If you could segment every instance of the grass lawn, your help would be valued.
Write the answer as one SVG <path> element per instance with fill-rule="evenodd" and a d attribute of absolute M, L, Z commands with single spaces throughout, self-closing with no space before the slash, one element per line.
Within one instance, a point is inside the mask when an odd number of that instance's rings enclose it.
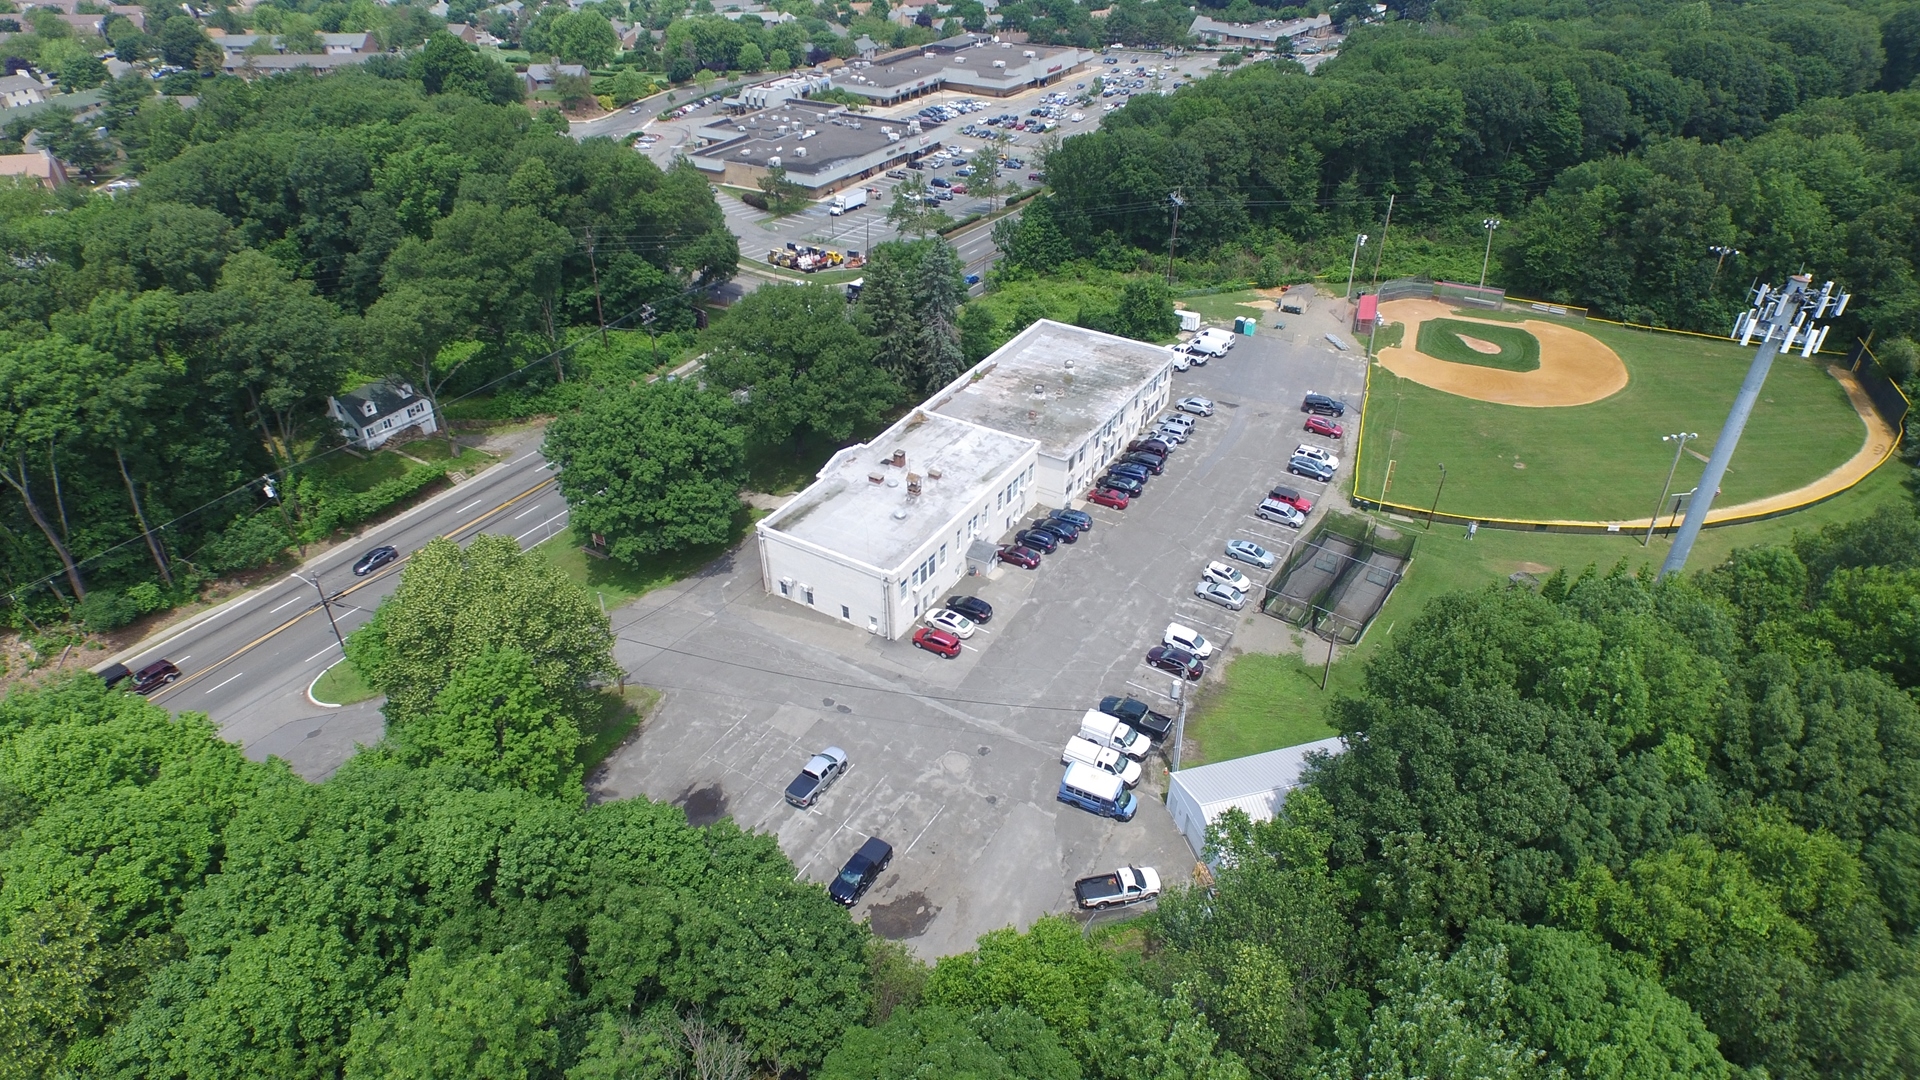
<path fill-rule="evenodd" d="M 313 686 L 311 692 L 314 699 L 324 704 L 337 705 L 348 705 L 371 699 L 379 693 L 368 685 L 349 661 L 342 660 L 325 671 Z"/>
<path fill-rule="evenodd" d="M 1244 654 L 1227 665 L 1224 680 L 1204 688 L 1188 721 L 1188 762 L 1199 764 L 1310 741 L 1334 734 L 1325 722 L 1326 703 L 1333 695 L 1359 689 L 1364 661 L 1392 637 L 1399 623 L 1414 620 L 1430 600 L 1445 593 L 1502 582 L 1518 570 L 1544 575 L 1563 566 L 1573 575 L 1592 565 L 1604 571 L 1625 559 L 1630 570 L 1657 566 L 1669 549 L 1667 537 L 1656 536 L 1650 549 L 1641 547 L 1638 536 L 1557 534 L 1484 528 L 1469 542 L 1463 527 L 1441 525 L 1428 532 L 1401 522 L 1389 522 L 1420 534 L 1408 572 L 1360 643 L 1341 652 L 1331 668 L 1327 693 L 1319 690 L 1320 671 L 1291 656 Z M 1914 496 L 1903 486 L 1910 469 L 1897 460 L 1883 466 L 1848 492 L 1802 511 L 1768 520 L 1701 531 L 1689 561 L 1690 571 L 1718 565 L 1735 548 L 1787 542 L 1796 531 L 1814 531 L 1824 525 L 1868 516 L 1884 506 L 1910 504 Z"/>
<path fill-rule="evenodd" d="M 1174 308 L 1198 312 L 1206 322 L 1230 328 L 1237 317 L 1253 317 L 1257 319 L 1273 315 L 1273 309 L 1249 306 L 1250 301 L 1262 299 L 1251 290 L 1192 296 L 1174 299 Z"/>
<path fill-rule="evenodd" d="M 1517 327 L 1499 327 L 1448 319 L 1433 319 L 1422 323 L 1418 337 L 1418 351 L 1432 357 L 1451 362 L 1522 372 L 1538 370 L 1540 344 L 1533 334 Z M 1497 353 L 1484 353 L 1466 345 L 1463 334 L 1499 347 Z"/>
<path fill-rule="evenodd" d="M 399 448 L 408 456 L 435 463 L 451 459 L 447 441 L 439 436 L 411 441 Z M 471 447 L 462 447 L 458 461 L 461 467 L 471 471 L 497 460 L 494 456 Z"/>
<path fill-rule="evenodd" d="M 1730 343 L 1625 330 L 1588 322 L 1580 328 L 1614 349 L 1630 372 L 1628 387 L 1600 402 L 1574 407 L 1526 408 L 1475 401 L 1422 386 L 1377 366 L 1372 371 L 1358 474 L 1361 493 L 1379 499 L 1389 460 L 1397 461 L 1386 500 L 1423 509 L 1440 493 L 1443 511 L 1503 519 L 1629 519 L 1650 513 L 1674 456 L 1662 434 L 1691 430 L 1701 435 L 1681 458 L 1672 491 L 1692 489 L 1753 354 Z M 1860 448 L 1866 432 L 1840 384 L 1824 371 L 1824 362 L 1782 356 L 1775 364 L 1727 473 L 1717 505 L 1729 505 L 1801 487 L 1835 468 Z M 1440 464 L 1447 466 L 1444 490 L 1439 490 Z"/>
<path fill-rule="evenodd" d="M 562 569 L 570 579 L 587 590 L 609 611 L 646 593 L 684 578 L 720 556 L 746 536 L 758 514 L 743 507 L 726 542 L 649 558 L 637 567 L 587 554 L 582 546 L 586 539 L 569 528 L 533 548 Z"/>
<path fill-rule="evenodd" d="M 659 700 L 660 691 L 647 687 L 632 685 L 625 688 L 624 694 L 612 688 L 601 691 L 596 700 L 597 710 L 582 727 L 583 742 L 579 752 L 581 762 L 589 775 L 641 725 Z"/>
<path fill-rule="evenodd" d="M 369 490 L 382 481 L 398 478 L 418 465 L 389 450 L 381 450 L 358 457 L 343 450 L 330 455 L 306 468 L 318 477 L 334 481 L 347 490 L 361 492 Z"/>

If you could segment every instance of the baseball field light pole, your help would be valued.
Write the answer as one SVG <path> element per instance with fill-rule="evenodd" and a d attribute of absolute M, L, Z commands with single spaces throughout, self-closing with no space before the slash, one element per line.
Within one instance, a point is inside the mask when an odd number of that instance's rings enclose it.
<path fill-rule="evenodd" d="M 1350 265 L 1349 278 L 1345 295 L 1347 302 L 1351 303 L 1353 299 L 1353 283 L 1357 266 L 1357 257 L 1360 249 L 1366 245 L 1369 239 L 1367 234 L 1362 233 L 1357 234 Z"/>
<path fill-rule="evenodd" d="M 1487 235 L 1485 249 L 1483 253 L 1483 266 L 1479 284 L 1480 291 L 1484 292 L 1486 278 L 1490 261 L 1490 253 L 1491 243 L 1494 232 L 1501 224 L 1500 219 L 1490 217 L 1482 220 L 1482 226 Z"/>
<path fill-rule="evenodd" d="M 1727 257 L 1739 257 L 1743 252 L 1728 246 L 1720 245 L 1710 245 L 1708 251 L 1716 255 L 1716 267 L 1714 273 L 1714 282 L 1718 283 L 1717 278 Z"/>
<path fill-rule="evenodd" d="M 1744 346 L 1759 338 L 1760 348 L 1732 405 L 1681 526 L 1660 571 L 1660 578 L 1683 570 L 1692 546 L 1710 511 L 1719 487 L 1775 357 L 1784 349 L 1800 348 L 1803 357 L 1810 357 L 1819 349 L 1831 327 L 1818 325 L 1822 320 L 1842 316 L 1851 297 L 1828 280 L 1819 292 L 1811 291 L 1811 275 L 1792 275 L 1780 290 L 1763 284 L 1753 290 L 1750 309 L 1737 318 L 1732 336 Z"/>
<path fill-rule="evenodd" d="M 1664 506 L 1673 478 L 1677 471 L 1677 466 L 1687 441 L 1698 438 L 1698 433 L 1682 432 L 1662 436 L 1662 442 L 1676 442 L 1675 454 L 1660 497 L 1652 514 L 1643 547 L 1650 546 L 1659 513 Z"/>

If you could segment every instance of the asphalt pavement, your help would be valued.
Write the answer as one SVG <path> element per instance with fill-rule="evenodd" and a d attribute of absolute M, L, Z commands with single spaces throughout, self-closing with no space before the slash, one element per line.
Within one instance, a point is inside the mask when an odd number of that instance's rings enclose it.
<path fill-rule="evenodd" d="M 307 692 L 319 675 L 342 658 L 338 639 L 364 624 L 380 601 L 396 588 L 407 558 L 430 540 L 447 535 L 463 542 L 483 532 L 513 535 L 527 548 L 566 528 L 567 508 L 539 451 L 540 433 L 534 431 L 506 444 L 502 460 L 391 521 L 373 527 L 286 575 L 113 658 L 135 668 L 165 657 L 182 669 L 183 677 L 151 697 L 173 711 L 208 713 L 226 738 L 243 746 L 250 757 L 281 756 L 300 774 L 314 780 L 328 775 L 361 744 L 377 741 L 382 731 L 379 712 L 370 705 L 330 708 L 314 703 Z M 365 577 L 354 576 L 352 566 L 365 552 L 382 544 L 398 548 L 402 558 Z"/>

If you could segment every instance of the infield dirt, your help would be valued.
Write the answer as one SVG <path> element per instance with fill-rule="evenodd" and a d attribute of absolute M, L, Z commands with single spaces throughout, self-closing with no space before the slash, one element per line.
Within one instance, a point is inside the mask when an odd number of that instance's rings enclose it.
<path fill-rule="evenodd" d="M 1380 305 L 1381 319 L 1406 325 L 1399 345 L 1378 349 L 1380 364 L 1403 378 L 1458 396 L 1500 404 L 1539 408 L 1583 405 L 1605 399 L 1626 387 L 1629 371 L 1615 352 L 1592 337 L 1572 328 L 1534 319 L 1517 324 L 1540 342 L 1538 368 L 1519 372 L 1439 360 L 1421 353 L 1411 343 L 1418 342 L 1420 325 L 1430 319 L 1444 318 L 1509 328 L 1516 324 L 1476 319 L 1448 304 L 1428 299 L 1405 299 Z"/>

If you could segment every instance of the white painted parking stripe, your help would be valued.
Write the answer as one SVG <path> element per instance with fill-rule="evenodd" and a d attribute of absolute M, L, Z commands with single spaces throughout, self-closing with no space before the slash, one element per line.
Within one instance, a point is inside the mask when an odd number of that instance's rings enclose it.
<path fill-rule="evenodd" d="M 930 828 L 944 810 L 944 802 L 926 825 L 914 839 L 903 854 L 910 854 L 914 847 Z"/>

